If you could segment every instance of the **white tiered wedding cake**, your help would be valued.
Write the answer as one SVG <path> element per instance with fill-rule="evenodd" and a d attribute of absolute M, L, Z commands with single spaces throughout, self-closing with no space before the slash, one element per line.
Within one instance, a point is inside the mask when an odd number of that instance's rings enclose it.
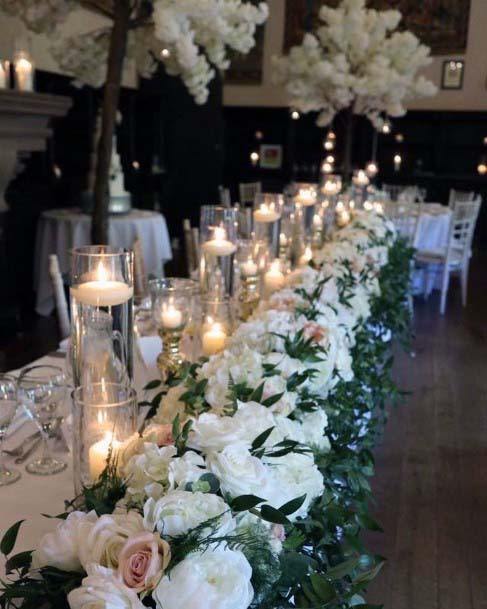
<path fill-rule="evenodd" d="M 128 213 L 131 208 L 131 194 L 125 190 L 124 179 L 124 175 L 120 157 L 117 151 L 117 139 L 115 134 L 113 138 L 112 154 L 111 159 L 109 181 L 109 194 L 110 198 L 109 207 L 109 213 L 114 214 Z"/>

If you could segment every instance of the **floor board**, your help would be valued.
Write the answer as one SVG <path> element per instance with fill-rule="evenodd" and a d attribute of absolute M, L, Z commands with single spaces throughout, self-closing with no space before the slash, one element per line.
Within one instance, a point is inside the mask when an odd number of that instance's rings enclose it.
<path fill-rule="evenodd" d="M 399 384 L 412 393 L 398 409 L 391 411 L 383 442 L 376 451 L 377 469 L 373 487 L 377 502 L 375 516 L 383 525 L 384 533 L 371 535 L 369 539 L 374 551 L 386 557 L 388 562 L 384 572 L 369 589 L 368 602 L 384 604 L 385 609 L 487 609 L 487 296 L 486 259 L 478 258 L 472 271 L 469 306 L 462 310 L 458 286 L 454 284 L 449 295 L 447 315 L 439 316 L 439 301 L 436 295 L 426 302 L 421 299 L 415 303 L 415 358 L 402 352 L 397 355 L 395 372 Z"/>

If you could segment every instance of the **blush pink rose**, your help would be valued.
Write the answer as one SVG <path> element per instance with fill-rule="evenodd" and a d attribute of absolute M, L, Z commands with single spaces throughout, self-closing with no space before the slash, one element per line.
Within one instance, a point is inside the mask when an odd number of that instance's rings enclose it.
<path fill-rule="evenodd" d="M 314 322 L 309 322 L 303 327 L 304 335 L 307 339 L 311 339 L 317 343 L 322 343 L 328 336 L 328 330 L 322 326 Z"/>
<path fill-rule="evenodd" d="M 148 532 L 144 532 L 133 536 L 126 541 L 120 552 L 118 559 L 119 564 L 118 569 L 118 576 L 124 583 L 128 587 L 138 592 L 153 589 L 157 584 L 159 580 L 170 561 L 170 548 L 168 543 L 163 540 L 156 534 Z"/>
<path fill-rule="evenodd" d="M 154 425 L 152 429 L 153 429 L 156 435 L 156 442 L 159 447 L 167 446 L 174 444 L 174 441 L 172 433 L 172 424 L 163 424 L 159 425 Z"/>

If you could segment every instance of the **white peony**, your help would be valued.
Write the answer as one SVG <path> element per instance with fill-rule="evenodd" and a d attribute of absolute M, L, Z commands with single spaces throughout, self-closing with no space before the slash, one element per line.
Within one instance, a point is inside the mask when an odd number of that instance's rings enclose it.
<path fill-rule="evenodd" d="M 182 457 L 172 459 L 169 465 L 168 472 L 169 489 L 173 490 L 179 487 L 183 488 L 189 483 L 196 482 L 204 474 L 208 472 L 205 466 L 205 462 L 202 456 L 192 451 L 186 451 Z"/>
<path fill-rule="evenodd" d="M 243 495 L 252 494 L 263 498 L 270 502 L 274 502 L 275 497 L 279 495 L 280 489 L 276 487 L 274 479 L 269 468 L 259 459 L 251 455 L 247 447 L 242 444 L 232 444 L 227 446 L 220 452 L 210 453 L 207 457 L 208 468 L 219 479 L 223 493 L 233 498 Z"/>
<path fill-rule="evenodd" d="M 235 527 L 235 523 L 232 517 L 230 508 L 221 498 L 214 494 L 208 493 L 181 491 L 173 491 L 158 500 L 149 499 L 144 506 L 144 523 L 147 529 L 151 531 L 156 530 L 162 535 L 173 537 L 184 534 L 207 520 L 221 515 L 221 520 L 216 531 L 216 535 L 225 535 L 231 532 Z"/>
<path fill-rule="evenodd" d="M 252 570 L 247 560 L 242 552 L 224 549 L 198 554 L 190 554 L 170 572 L 170 576 L 164 576 L 152 595 L 159 609 L 245 609 L 251 604 L 253 597 L 253 589 L 251 583 Z"/>
<path fill-rule="evenodd" d="M 169 486 L 169 467 L 172 459 L 177 453 L 175 446 L 167 446 L 159 448 L 157 444 L 145 442 L 142 453 L 133 456 L 129 461 L 125 467 L 124 472 L 128 484 L 127 493 L 134 501 L 143 501 L 147 494 L 154 496 L 160 496 L 164 490 Z"/>
<path fill-rule="evenodd" d="M 46 566 L 51 566 L 66 571 L 82 571 L 82 564 L 79 553 L 80 535 L 80 529 L 85 534 L 87 529 L 91 528 L 97 521 L 97 514 L 93 511 L 87 513 L 76 511 L 68 515 L 68 517 L 57 525 L 56 530 L 48 533 L 43 536 L 36 550 L 33 555 L 33 567 L 38 568 Z"/>
<path fill-rule="evenodd" d="M 71 609 L 145 609 L 137 594 L 133 589 L 128 588 L 112 570 L 96 565 L 92 565 L 87 568 L 87 577 L 83 579 L 81 587 L 73 590 L 68 594 L 68 601 Z"/>

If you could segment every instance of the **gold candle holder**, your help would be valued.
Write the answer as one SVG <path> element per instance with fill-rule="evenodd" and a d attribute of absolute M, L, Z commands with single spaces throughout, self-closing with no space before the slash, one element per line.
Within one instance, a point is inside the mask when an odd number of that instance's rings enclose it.
<path fill-rule="evenodd" d="M 177 374 L 185 359 L 181 351 L 181 340 L 190 315 L 193 292 L 193 286 L 176 278 L 174 279 L 163 279 L 151 284 L 152 313 L 158 329 L 158 333 L 162 340 L 162 350 L 157 359 L 157 363 L 162 379 L 166 380 L 170 375 Z"/>

